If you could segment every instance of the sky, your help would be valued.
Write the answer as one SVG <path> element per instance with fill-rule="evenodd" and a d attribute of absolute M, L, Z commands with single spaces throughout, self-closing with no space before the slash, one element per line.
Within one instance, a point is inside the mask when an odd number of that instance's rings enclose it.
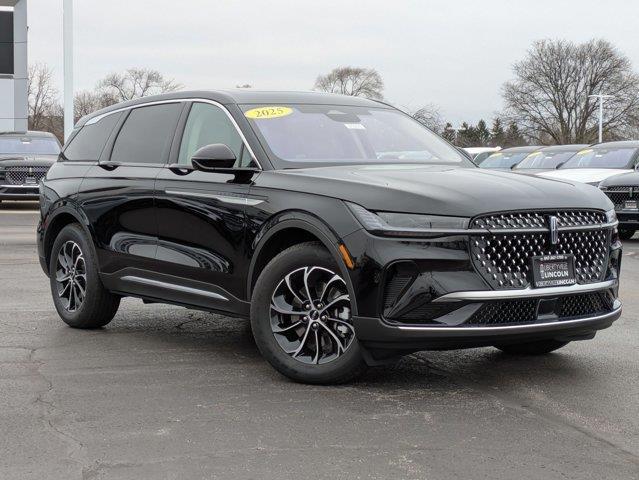
<path fill-rule="evenodd" d="M 502 107 L 501 85 L 512 77 L 512 65 L 523 58 L 533 41 L 548 38 L 581 42 L 593 38 L 606 38 L 619 48 L 639 71 L 639 0 L 609 0 L 605 2 L 586 0 L 464 0 L 450 1 L 368 0 L 364 1 L 212 0 L 102 0 L 74 0 L 75 89 L 90 89 L 106 74 L 132 67 L 153 68 L 183 84 L 186 89 L 226 89 L 247 83 L 261 90 L 310 90 L 317 76 L 344 65 L 374 68 L 381 74 L 385 84 L 384 96 L 391 104 L 413 111 L 428 103 L 437 105 L 446 119 L 456 126 L 462 121 L 490 120 Z M 45 62 L 54 69 L 58 89 L 62 91 L 62 0 L 28 0 L 29 34 L 29 62 Z"/>

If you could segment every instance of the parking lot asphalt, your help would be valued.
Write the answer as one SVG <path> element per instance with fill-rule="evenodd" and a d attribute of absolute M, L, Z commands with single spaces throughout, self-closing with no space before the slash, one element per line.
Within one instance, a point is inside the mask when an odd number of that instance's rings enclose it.
<path fill-rule="evenodd" d="M 0 479 L 227 479 L 374 478 L 385 479 L 639 479 L 639 240 L 626 241 L 622 269 L 623 318 L 591 341 L 576 342 L 547 357 L 511 358 L 492 348 L 438 352 L 424 352 L 406 357 L 396 365 L 373 368 L 358 382 L 333 388 L 294 384 L 272 370 L 260 356 L 251 339 L 248 322 L 171 306 L 145 305 L 139 300 L 125 299 L 115 320 L 101 331 L 81 331 L 68 328 L 56 315 L 49 293 L 49 285 L 38 264 L 35 243 L 36 205 L 5 202 L 0 205 Z"/>

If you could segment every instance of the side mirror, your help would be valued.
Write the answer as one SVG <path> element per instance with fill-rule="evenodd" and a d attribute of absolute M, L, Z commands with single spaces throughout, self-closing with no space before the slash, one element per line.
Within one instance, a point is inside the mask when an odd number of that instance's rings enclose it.
<path fill-rule="evenodd" d="M 226 144 L 209 144 L 197 150 L 191 158 L 193 169 L 205 172 L 231 174 L 235 176 L 234 181 L 241 182 L 246 182 L 259 170 L 254 168 L 247 168 L 233 167 L 237 159 L 233 151 Z"/>
<path fill-rule="evenodd" d="M 214 172 L 233 173 L 227 170 L 231 170 L 236 161 L 236 157 L 232 150 L 225 144 L 209 144 L 198 149 L 194 154 L 191 159 L 194 169 L 209 172 Z"/>

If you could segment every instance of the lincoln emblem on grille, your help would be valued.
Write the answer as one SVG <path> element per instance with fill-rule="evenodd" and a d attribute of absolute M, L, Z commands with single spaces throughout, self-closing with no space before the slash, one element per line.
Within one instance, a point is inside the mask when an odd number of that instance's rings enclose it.
<path fill-rule="evenodd" d="M 31 176 L 29 177 L 33 176 L 33 167 L 29 167 L 28 172 L 28 176 Z"/>
<path fill-rule="evenodd" d="M 556 245 L 558 243 L 559 239 L 558 225 L 557 218 L 556 216 L 550 216 L 548 217 L 550 232 L 550 242 L 552 245 Z"/>

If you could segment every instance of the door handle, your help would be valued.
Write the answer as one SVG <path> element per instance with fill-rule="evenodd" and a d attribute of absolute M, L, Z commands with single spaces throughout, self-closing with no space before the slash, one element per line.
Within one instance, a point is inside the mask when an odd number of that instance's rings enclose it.
<path fill-rule="evenodd" d="M 195 171 L 193 167 L 189 165 L 181 164 L 173 163 L 175 164 L 171 164 L 166 167 L 174 173 L 181 176 L 186 175 L 187 175 L 193 171 Z"/>
<path fill-rule="evenodd" d="M 112 171 L 121 166 L 121 162 L 113 162 L 109 161 L 107 162 L 100 162 L 98 165 L 102 168 L 108 171 Z"/>

